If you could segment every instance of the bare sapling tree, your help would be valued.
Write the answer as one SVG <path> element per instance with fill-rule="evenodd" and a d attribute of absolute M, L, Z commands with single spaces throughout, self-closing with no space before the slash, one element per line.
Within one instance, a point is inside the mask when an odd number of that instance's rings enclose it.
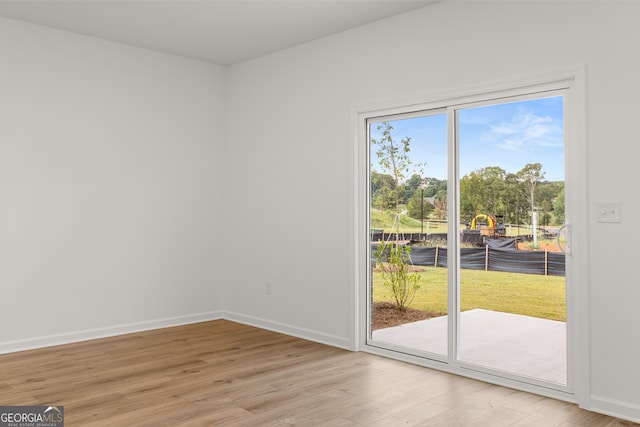
<path fill-rule="evenodd" d="M 371 146 L 378 147 L 376 154 L 379 165 L 383 172 L 390 174 L 394 181 L 393 196 L 393 207 L 395 214 L 389 240 L 383 240 L 376 250 L 374 255 L 378 261 L 384 284 L 390 289 L 394 303 L 397 309 L 405 311 L 414 298 L 416 293 L 420 287 L 420 281 L 421 277 L 419 273 L 410 271 L 411 261 L 411 246 L 400 243 L 400 219 L 402 212 L 402 201 L 403 187 L 407 176 L 418 167 L 424 166 L 424 164 L 414 164 L 409 156 L 411 137 L 405 137 L 398 142 L 394 140 L 391 132 L 393 128 L 388 122 L 384 122 L 376 127 L 380 134 L 379 138 L 371 138 Z M 390 242 L 392 235 L 395 235 L 395 242 Z"/>
<path fill-rule="evenodd" d="M 518 178 L 528 189 L 529 193 L 531 212 L 532 216 L 535 209 L 535 191 L 537 184 L 541 182 L 545 177 L 545 172 L 542 172 L 542 165 L 539 163 L 534 163 L 532 164 L 526 164 L 517 174 Z"/>

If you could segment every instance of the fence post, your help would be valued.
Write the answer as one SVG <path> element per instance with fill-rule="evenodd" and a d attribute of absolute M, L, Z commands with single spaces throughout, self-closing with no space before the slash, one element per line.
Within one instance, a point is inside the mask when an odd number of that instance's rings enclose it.
<path fill-rule="evenodd" d="M 544 275 L 547 276 L 548 274 L 548 251 L 549 250 L 545 249 L 545 258 Z"/>
<path fill-rule="evenodd" d="M 435 251 L 435 256 L 434 267 L 437 267 L 438 265 L 438 258 L 439 250 L 439 246 L 436 246 Z"/>
<path fill-rule="evenodd" d="M 488 271 L 489 252 L 489 247 L 488 243 L 485 247 L 485 271 Z"/>

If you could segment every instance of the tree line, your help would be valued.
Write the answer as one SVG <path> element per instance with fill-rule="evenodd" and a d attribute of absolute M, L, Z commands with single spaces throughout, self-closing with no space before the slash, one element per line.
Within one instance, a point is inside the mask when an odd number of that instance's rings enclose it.
<path fill-rule="evenodd" d="M 477 214 L 491 214 L 499 216 L 505 223 L 516 224 L 531 224 L 532 205 L 539 212 L 539 225 L 559 225 L 563 223 L 564 215 L 564 181 L 546 181 L 540 163 L 528 164 L 518 172 L 510 173 L 500 167 L 494 166 L 475 170 L 462 177 L 460 181 L 460 213 L 462 222 L 470 222 Z M 372 207 L 382 210 L 396 209 L 398 204 L 403 206 L 408 216 L 417 219 L 445 220 L 447 211 L 447 181 L 431 177 L 424 177 L 415 173 L 405 181 L 397 184 L 392 175 L 371 171 L 371 199 Z"/>

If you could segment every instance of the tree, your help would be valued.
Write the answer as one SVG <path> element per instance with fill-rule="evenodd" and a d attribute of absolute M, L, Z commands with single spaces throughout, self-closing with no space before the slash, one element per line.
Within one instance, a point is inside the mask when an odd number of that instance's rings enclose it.
<path fill-rule="evenodd" d="M 392 176 L 385 174 L 381 174 L 371 170 L 370 180 L 371 188 L 371 196 L 372 206 L 382 210 L 390 209 L 394 207 L 396 202 L 395 195 L 395 183 Z"/>
<path fill-rule="evenodd" d="M 485 213 L 490 214 L 500 214 L 504 212 L 504 203 L 505 183 L 506 171 L 499 167 L 494 166 L 483 168 L 481 171 L 484 183 L 482 198 L 483 198 L 485 209 Z"/>
<path fill-rule="evenodd" d="M 375 253 L 376 259 L 381 261 L 381 267 L 382 277 L 385 285 L 390 288 L 397 309 L 404 311 L 412 300 L 420 286 L 420 275 L 416 273 L 409 273 L 411 246 L 400 244 L 399 237 L 400 215 L 400 205 L 403 200 L 403 192 L 405 185 L 405 177 L 413 169 L 413 163 L 409 157 L 411 137 L 402 138 L 399 143 L 394 140 L 391 134 L 393 127 L 386 121 L 376 127 L 382 133 L 379 139 L 371 138 L 371 145 L 378 147 L 376 154 L 380 167 L 393 178 L 393 204 L 396 214 L 394 226 L 396 238 L 395 244 L 383 241 Z M 417 180 L 419 186 L 420 179 L 419 174 Z"/>
<path fill-rule="evenodd" d="M 559 193 L 563 192 L 564 187 L 564 182 L 560 181 L 543 181 L 545 182 L 540 182 L 536 188 L 535 201 L 539 211 L 540 211 L 544 214 L 548 213 L 552 215 L 552 217 L 549 224 L 562 224 L 564 221 L 564 215 L 563 204 L 559 204 L 561 211 L 556 212 L 556 203 L 559 197 L 564 198 L 564 192 L 561 197 Z"/>
<path fill-rule="evenodd" d="M 391 189 L 391 190 L 395 188 L 395 183 L 393 179 L 394 178 L 387 174 L 382 174 L 375 171 L 371 171 L 370 179 L 371 183 L 371 190 L 372 194 L 374 194 L 381 189 L 385 187 Z"/>
<path fill-rule="evenodd" d="M 433 214 L 434 218 L 438 220 L 443 220 L 447 218 L 447 208 L 448 210 L 447 201 L 447 194 L 446 181 L 443 182 L 445 183 L 444 187 L 437 191 L 437 192 L 434 196 L 434 204 L 435 208 Z"/>
<path fill-rule="evenodd" d="M 460 182 L 460 201 L 461 217 L 466 220 L 469 221 L 478 214 L 496 214 L 504 212 L 505 204 L 504 200 L 506 191 L 506 171 L 499 167 L 494 166 L 478 169 L 464 176 Z"/>
<path fill-rule="evenodd" d="M 565 212 L 565 192 L 564 186 L 553 201 L 554 211 L 554 215 L 558 224 L 564 224 Z"/>
<path fill-rule="evenodd" d="M 394 185 L 394 190 L 395 207 L 397 211 L 402 201 L 405 177 L 410 171 L 413 164 L 409 156 L 411 137 L 406 137 L 397 142 L 393 138 L 391 134 L 393 128 L 387 121 L 377 126 L 377 130 L 382 132 L 380 139 L 371 138 L 371 142 L 372 146 L 378 146 L 376 153 L 378 163 L 385 172 L 391 175 Z"/>
<path fill-rule="evenodd" d="M 535 163 L 531 164 L 526 164 L 517 174 L 519 181 L 523 183 L 529 191 L 531 214 L 533 214 L 535 207 L 535 193 L 536 185 L 544 179 L 545 173 L 546 172 L 542 172 L 542 165 L 539 163 Z"/>
<path fill-rule="evenodd" d="M 484 185 L 483 176 L 482 178 L 481 170 L 476 170 L 464 176 L 460 181 L 460 213 L 461 219 L 468 222 L 472 220 L 477 214 L 485 212 L 484 199 L 483 201 Z"/>
<path fill-rule="evenodd" d="M 432 177 L 423 178 L 423 180 L 426 184 L 425 189 L 424 187 L 425 193 L 425 197 L 435 197 L 438 192 L 443 189 L 446 194 L 447 184 L 447 180 L 440 180 L 436 178 Z"/>
<path fill-rule="evenodd" d="M 411 198 L 415 196 L 416 191 L 421 188 L 425 181 L 420 175 L 414 173 L 404 184 L 404 189 L 402 197 L 402 203 L 407 204 Z"/>
<path fill-rule="evenodd" d="M 505 222 L 520 224 L 522 219 L 525 217 L 527 202 L 527 196 L 526 191 L 523 187 L 516 174 L 510 173 L 505 176 L 504 197 L 504 202 Z"/>
<path fill-rule="evenodd" d="M 377 208 L 384 211 L 394 208 L 396 204 L 395 193 L 390 187 L 380 187 L 372 196 L 372 205 Z"/>
<path fill-rule="evenodd" d="M 422 196 L 426 194 L 425 189 L 418 188 L 415 192 L 413 196 L 408 200 L 407 205 L 407 211 L 409 216 L 416 219 L 427 219 L 432 211 L 433 207 L 427 200 Z"/>

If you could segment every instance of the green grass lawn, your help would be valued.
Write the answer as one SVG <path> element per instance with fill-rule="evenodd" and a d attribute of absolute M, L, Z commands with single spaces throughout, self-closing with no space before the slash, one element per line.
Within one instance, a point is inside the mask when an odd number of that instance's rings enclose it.
<path fill-rule="evenodd" d="M 447 233 L 447 226 L 446 222 L 442 221 L 437 222 L 425 220 L 422 222 L 418 219 L 411 218 L 407 215 L 400 215 L 400 232 L 411 233 L 427 232 L 432 233 Z M 370 214 L 370 218 L 371 228 L 376 229 L 382 229 L 386 232 L 391 232 L 395 218 L 395 212 L 391 211 L 382 211 L 375 209 L 371 209 Z"/>
<path fill-rule="evenodd" d="M 566 321 L 565 286 L 565 278 L 563 277 L 489 271 L 461 270 L 461 311 L 477 308 L 561 321 Z M 447 268 L 421 267 L 425 270 L 421 274 L 421 285 L 410 307 L 417 309 L 447 313 Z M 375 272 L 373 278 L 373 289 L 374 301 L 393 301 L 388 288 L 384 286 L 380 273 Z"/>

